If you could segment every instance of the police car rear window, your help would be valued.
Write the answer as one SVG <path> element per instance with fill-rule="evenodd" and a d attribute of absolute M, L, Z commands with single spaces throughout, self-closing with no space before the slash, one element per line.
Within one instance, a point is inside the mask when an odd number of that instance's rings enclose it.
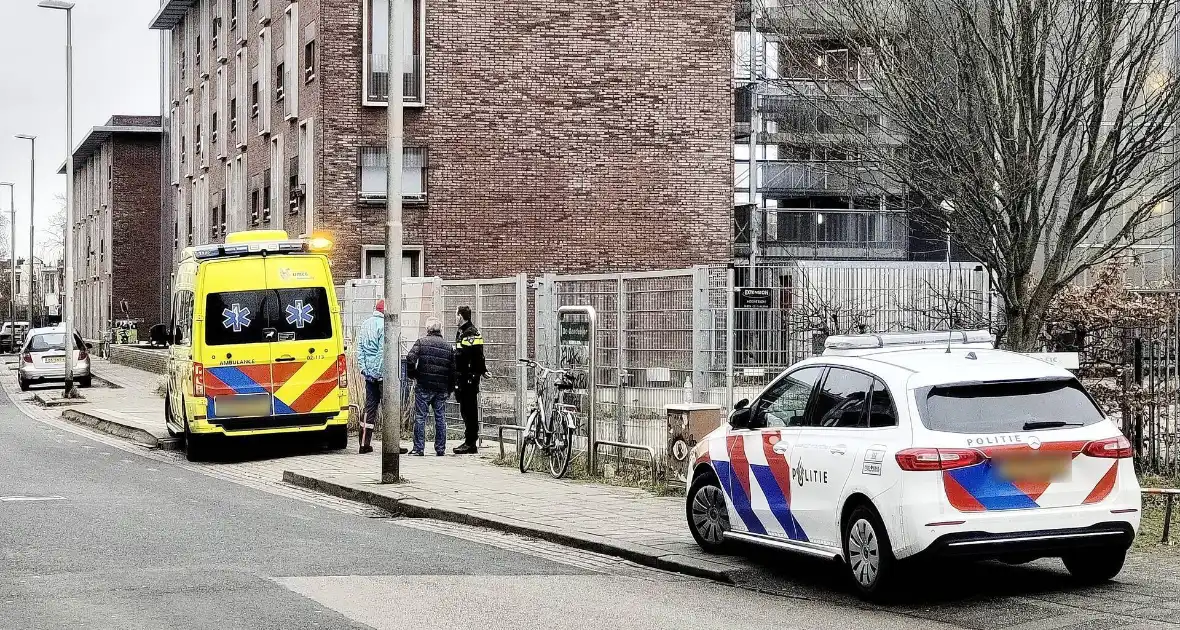
<path fill-rule="evenodd" d="M 923 424 L 930 430 L 955 433 L 1001 433 L 1087 426 L 1103 421 L 1103 415 L 1075 379 L 1056 378 L 1031 381 L 956 384 L 923 388 L 917 392 Z"/>
<path fill-rule="evenodd" d="M 332 337 L 331 318 L 326 291 L 321 287 L 295 288 L 222 292 L 209 294 L 206 299 L 205 322 L 205 345 L 243 344 L 324 339 Z"/>

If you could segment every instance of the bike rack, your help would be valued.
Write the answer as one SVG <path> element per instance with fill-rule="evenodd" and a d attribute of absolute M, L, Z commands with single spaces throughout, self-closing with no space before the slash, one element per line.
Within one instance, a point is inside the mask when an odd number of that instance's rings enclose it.
<path fill-rule="evenodd" d="M 577 306 L 559 306 L 557 313 L 557 321 L 555 357 L 560 357 L 560 331 L 563 314 L 583 314 L 589 319 L 589 336 L 587 342 L 587 361 L 588 365 L 587 386 L 588 411 L 587 416 L 587 438 L 589 447 L 587 453 L 587 469 L 593 473 L 596 469 L 597 454 L 596 450 L 597 438 L 596 405 L 596 374 L 597 318 L 595 308 L 587 305 Z"/>
<path fill-rule="evenodd" d="M 600 446 L 610 446 L 627 449 L 638 450 L 642 450 L 647 452 L 650 460 L 650 466 L 653 485 L 657 480 L 656 459 L 656 455 L 653 449 L 648 446 L 622 442 L 603 440 L 596 440 L 593 444 L 592 450 L 596 455 Z M 590 468 L 592 474 L 597 474 L 596 468 Z"/>
<path fill-rule="evenodd" d="M 517 432 L 517 448 L 519 453 L 520 446 L 519 435 L 527 428 L 519 425 L 506 425 L 499 425 L 497 430 L 498 434 L 500 457 L 502 461 L 505 457 L 504 442 L 504 432 L 507 430 L 511 430 Z"/>

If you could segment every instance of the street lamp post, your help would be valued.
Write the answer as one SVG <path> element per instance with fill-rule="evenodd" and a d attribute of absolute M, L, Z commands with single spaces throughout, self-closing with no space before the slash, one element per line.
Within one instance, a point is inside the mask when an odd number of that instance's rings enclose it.
<path fill-rule="evenodd" d="M 405 22 L 402 14 L 404 2 L 392 0 L 388 1 L 387 123 L 387 204 L 384 283 L 385 310 L 384 319 L 383 385 L 381 407 L 383 413 L 381 459 L 382 465 L 381 483 L 397 483 L 400 479 L 400 461 L 401 383 L 400 348 L 402 297 L 401 275 L 402 249 L 402 155 L 404 71 L 402 26 Z"/>
<path fill-rule="evenodd" d="M 74 330 L 73 314 L 74 298 L 74 263 L 72 230 L 73 226 L 74 202 L 73 129 L 73 115 L 72 9 L 75 4 L 62 0 L 41 0 L 37 6 L 41 8 L 64 10 L 66 14 L 66 168 L 67 183 L 66 216 L 64 232 L 65 297 L 63 308 L 63 327 L 65 331 L 65 380 L 63 397 L 69 398 L 73 396 Z M 30 269 L 32 272 L 33 227 L 31 222 L 30 227 Z M 30 327 L 32 308 L 32 284 L 30 280 Z"/>
<path fill-rule="evenodd" d="M 11 272 L 11 281 L 9 294 L 8 315 L 8 320 L 11 326 L 10 333 L 9 346 L 11 351 L 15 352 L 16 344 L 15 337 L 16 333 L 15 316 L 16 266 L 15 246 L 16 240 L 15 214 L 14 183 L 8 182 L 0 182 L 0 186 L 8 186 L 10 194 L 10 223 L 11 233 L 10 248 L 11 258 L 10 262 Z"/>
<path fill-rule="evenodd" d="M 38 136 L 27 134 L 18 134 L 16 138 L 30 141 L 30 191 L 29 195 L 30 201 L 30 247 L 29 254 L 30 268 L 29 297 L 27 308 L 27 312 L 28 324 L 31 330 L 33 323 L 33 319 L 32 282 L 31 284 L 33 243 L 32 235 L 34 223 L 35 211 L 35 141 Z M 14 266 L 15 264 L 15 236 L 14 238 L 13 248 L 14 254 Z M 14 281 L 14 300 L 15 298 L 15 279 Z"/>

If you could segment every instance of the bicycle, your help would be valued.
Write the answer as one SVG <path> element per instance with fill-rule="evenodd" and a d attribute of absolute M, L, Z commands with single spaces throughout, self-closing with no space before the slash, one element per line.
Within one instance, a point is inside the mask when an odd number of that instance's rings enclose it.
<path fill-rule="evenodd" d="M 528 416 L 518 453 L 519 470 L 523 473 L 529 469 L 538 450 L 548 458 L 550 474 L 555 478 L 561 478 L 567 473 L 572 457 L 573 432 L 576 426 L 575 406 L 563 402 L 565 392 L 575 388 L 576 377 L 571 371 L 547 368 L 530 359 L 518 359 L 533 369 L 536 375 L 536 401 Z"/>

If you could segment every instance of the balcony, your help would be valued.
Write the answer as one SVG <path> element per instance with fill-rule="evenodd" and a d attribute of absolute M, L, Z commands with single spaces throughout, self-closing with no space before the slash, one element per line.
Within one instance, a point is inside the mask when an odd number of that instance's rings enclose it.
<path fill-rule="evenodd" d="M 906 258 L 909 233 L 907 215 L 903 212 L 893 212 L 869 209 L 761 208 L 760 215 L 762 228 L 759 243 L 762 256 L 825 259 L 902 259 Z M 734 223 L 734 255 L 739 256 L 748 255 L 750 238 L 749 227 L 750 205 L 735 206 Z"/>
<path fill-rule="evenodd" d="M 868 167 L 864 162 L 806 161 L 772 160 L 758 162 L 760 178 L 759 190 L 765 193 L 848 195 L 896 194 L 900 189 L 876 171 Z M 735 177 L 735 185 L 739 186 L 742 176 Z"/>
<path fill-rule="evenodd" d="M 369 102 L 383 103 L 387 101 L 389 90 L 389 60 L 388 55 L 380 54 L 369 55 L 367 91 L 366 98 Z M 404 74 L 403 87 L 404 92 L 403 99 L 404 103 L 419 104 L 423 102 L 423 60 L 421 56 L 413 56 L 412 69 Z"/>

